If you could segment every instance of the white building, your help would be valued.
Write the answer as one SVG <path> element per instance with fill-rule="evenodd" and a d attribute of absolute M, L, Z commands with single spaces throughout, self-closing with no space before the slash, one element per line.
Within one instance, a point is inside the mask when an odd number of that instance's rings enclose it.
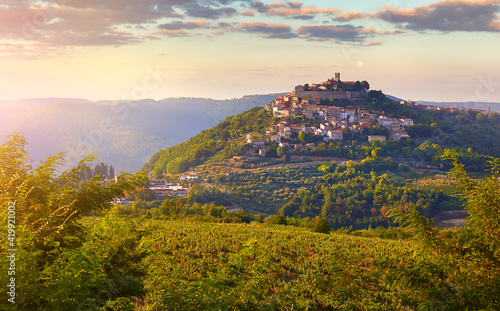
<path fill-rule="evenodd" d="M 404 126 L 409 126 L 414 124 L 412 119 L 400 119 L 401 124 Z"/>
<path fill-rule="evenodd" d="M 348 119 L 350 119 L 351 116 L 356 116 L 357 114 L 355 109 L 343 109 L 340 114 L 341 120 Z"/>
<path fill-rule="evenodd" d="M 380 141 L 384 141 L 386 140 L 386 136 L 380 135 L 369 135 L 368 137 L 368 141 L 370 142 L 374 140 Z"/>
<path fill-rule="evenodd" d="M 188 173 L 188 174 L 180 176 L 180 181 L 187 181 L 189 182 L 200 179 L 199 178 L 199 174 L 197 173 Z"/>

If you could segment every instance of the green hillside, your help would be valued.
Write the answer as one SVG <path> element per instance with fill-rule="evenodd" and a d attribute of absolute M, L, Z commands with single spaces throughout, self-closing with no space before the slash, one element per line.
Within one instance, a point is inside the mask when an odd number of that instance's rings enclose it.
<path fill-rule="evenodd" d="M 444 110 L 428 111 L 401 104 L 383 96 L 373 100 L 335 101 L 330 104 L 345 107 L 352 107 L 396 119 L 411 118 L 415 124 L 405 127 L 411 139 L 391 140 L 368 143 L 367 139 L 368 135 L 387 135 L 384 128 L 373 126 L 360 132 L 351 132 L 344 130 L 345 139 L 341 142 L 323 142 L 313 135 L 307 133 L 301 140 L 295 132 L 291 138 L 283 140 L 291 144 L 304 143 L 313 143 L 315 146 L 292 152 L 290 154 L 340 157 L 348 159 L 363 159 L 375 152 L 378 156 L 394 158 L 400 163 L 413 167 L 421 166 L 438 170 L 446 170 L 450 168 L 449 162 L 440 159 L 444 149 L 455 149 L 460 152 L 459 157 L 469 171 L 484 171 L 488 156 L 500 157 L 500 113 L 485 115 L 478 111 L 452 112 Z M 245 134 L 266 141 L 267 158 L 277 157 L 277 144 L 269 141 L 270 135 L 266 135 L 269 126 L 284 120 L 294 124 L 316 125 L 301 118 L 274 118 L 262 108 L 256 108 L 226 119 L 218 125 L 195 136 L 188 141 L 176 146 L 157 152 L 143 168 L 145 172 L 154 171 L 154 176 L 159 177 L 166 173 L 181 173 L 205 162 L 211 158 L 222 159 L 240 155 L 252 155 L 252 146 L 245 146 Z"/>
<path fill-rule="evenodd" d="M 186 171 L 190 168 L 202 164 L 210 158 L 229 158 L 241 154 L 246 147 L 244 135 L 248 133 L 263 133 L 267 127 L 271 124 L 272 119 L 266 111 L 261 107 L 255 107 L 243 113 L 227 118 L 211 129 L 203 131 L 199 134 L 180 144 L 158 152 L 153 155 L 148 163 L 144 166 L 143 170 L 147 172 L 153 171 L 155 177 L 161 177 L 166 173 L 174 174 Z"/>
<path fill-rule="evenodd" d="M 381 226 L 386 227 L 394 223 L 386 217 L 390 208 L 408 210 L 414 207 L 425 215 L 431 217 L 443 211 L 462 209 L 462 205 L 452 188 L 454 184 L 440 185 L 440 176 L 446 175 L 452 165 L 450 160 L 443 157 L 447 150 L 456 150 L 458 159 L 468 172 L 479 174 L 488 168 L 487 164 L 490 156 L 500 157 L 500 113 L 485 114 L 475 111 L 459 112 L 443 111 L 428 111 L 380 97 L 373 100 L 333 101 L 334 105 L 353 106 L 393 118 L 411 118 L 415 123 L 404 128 L 411 137 L 398 140 L 376 141 L 368 142 L 367 135 L 384 134 L 387 129 L 374 125 L 359 132 L 344 131 L 344 141 L 325 141 L 312 134 L 305 134 L 301 138 L 294 132 L 289 139 L 282 140 L 290 144 L 311 144 L 306 148 L 291 150 L 270 141 L 271 134 L 266 134 L 269 126 L 285 120 L 293 124 L 315 125 L 312 121 L 299 117 L 274 118 L 262 108 L 254 108 L 242 114 L 227 118 L 212 129 L 204 131 L 186 142 L 156 153 L 143 169 L 157 178 L 164 177 L 174 181 L 178 178 L 175 174 L 190 170 L 198 171 L 209 186 L 221 192 L 215 196 L 207 191 L 193 190 L 188 199 L 194 202 L 217 202 L 229 209 L 237 209 L 269 215 L 279 214 L 287 217 L 306 220 L 320 215 L 329 221 L 333 228 L 350 227 L 356 229 Z M 247 135 L 254 141 L 265 141 L 265 145 L 257 148 L 247 142 Z M 258 149 L 265 149 L 267 153 L 264 157 L 257 154 Z M 426 178 L 431 181 L 418 182 Z"/>

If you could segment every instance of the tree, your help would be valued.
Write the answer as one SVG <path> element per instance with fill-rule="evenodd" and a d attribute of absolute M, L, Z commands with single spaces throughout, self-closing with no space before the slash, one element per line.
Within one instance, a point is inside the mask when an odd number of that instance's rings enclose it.
<path fill-rule="evenodd" d="M 277 156 L 281 158 L 282 158 L 283 162 L 286 162 L 290 160 L 290 156 L 289 152 L 288 147 L 284 146 L 282 148 L 281 146 L 277 148 Z"/>
<path fill-rule="evenodd" d="M 277 155 L 277 148 L 275 146 L 271 145 L 266 148 L 266 157 L 276 157 Z"/>
<path fill-rule="evenodd" d="M 476 119 L 479 123 L 485 119 L 483 113 L 479 112 L 478 114 L 477 112 Z"/>
<path fill-rule="evenodd" d="M 449 265 L 452 270 L 457 271 L 442 281 L 449 285 L 443 288 L 453 299 L 448 302 L 450 309 L 467 309 L 465 308 L 494 310 L 500 303 L 500 287 L 498 282 L 500 275 L 500 159 L 492 159 L 489 164 L 492 175 L 479 180 L 468 177 L 463 164 L 458 163 L 457 152 L 453 150 L 445 150 L 443 157 L 452 161 L 454 166 L 449 175 L 455 179 L 457 188 L 461 191 L 465 200 L 464 208 L 469 212 L 464 225 L 455 235 L 445 235 L 433 226 L 433 222 L 420 214 L 415 208 L 411 208 L 407 213 L 401 212 L 396 209 L 391 209 L 391 217 L 414 228 L 417 241 L 433 251 L 436 257 L 445 265 Z"/>
<path fill-rule="evenodd" d="M 64 159 L 63 153 L 49 157 L 36 168 L 31 167 L 32 162 L 25 148 L 26 140 L 23 134 L 17 132 L 10 136 L 10 140 L 0 146 L 0 206 L 12 208 L 12 215 L 15 215 L 15 231 L 17 239 L 13 246 L 17 248 L 23 259 L 18 266 L 18 292 L 23 294 L 18 296 L 17 304 L 28 310 L 75 310 L 79 303 L 84 303 L 83 299 L 89 299 L 90 293 L 96 293 L 107 286 L 106 276 L 102 271 L 102 265 L 96 260 L 88 260 L 93 252 L 80 252 L 85 233 L 80 221 L 83 216 L 110 208 L 115 197 L 122 196 L 126 190 L 130 190 L 148 179 L 144 173 L 120 175 L 117 182 L 103 184 L 98 176 L 82 183 L 80 171 L 90 170 L 90 162 L 95 159 L 91 156 L 84 159 L 76 166 L 57 175 L 58 170 L 63 165 Z M 0 229 L 7 233 L 7 213 L 2 213 L 0 219 L 2 224 Z M 65 291 L 69 280 L 73 280 L 73 292 Z M 81 271 L 95 271 L 95 274 L 81 273 Z M 0 263 L 6 265 L 4 255 Z M 4 275 L 0 279 L 5 282 Z M 65 301 L 72 304 L 65 305 Z"/>
<path fill-rule="evenodd" d="M 328 220 L 320 216 L 316 216 L 309 224 L 309 228 L 312 232 L 323 233 L 330 233 L 331 229 Z"/>
<path fill-rule="evenodd" d="M 264 215 L 262 214 L 257 214 L 259 215 L 255 216 L 255 221 L 259 223 L 263 223 L 264 221 Z"/>
<path fill-rule="evenodd" d="M 416 125 L 411 125 L 407 127 L 407 132 L 410 136 L 411 137 L 415 138 L 426 137 L 431 137 L 435 134 L 436 130 L 437 129 L 429 125 L 423 124 L 414 124 Z"/>
<path fill-rule="evenodd" d="M 1 169 L 0 182 L 0 202 L 6 206 L 8 202 L 16 202 L 16 210 L 19 216 L 16 220 L 22 226 L 28 228 L 31 233 L 41 239 L 61 238 L 76 231 L 80 228 L 78 220 L 87 213 L 102 210 L 110 207 L 113 198 L 120 196 L 127 190 L 133 190 L 135 186 L 146 181 L 148 177 L 143 173 L 122 175 L 116 183 L 102 184 L 97 176 L 85 183 L 80 183 L 80 170 L 89 170 L 89 162 L 95 159 L 90 156 L 82 160 L 77 167 L 65 171 L 58 176 L 56 174 L 57 168 L 63 164 L 64 156 L 60 154 L 49 157 L 36 168 L 32 169 L 30 159 L 25 149 L 26 141 L 22 133 L 14 133 L 11 140 L 0 147 L 0 165 Z"/>
<path fill-rule="evenodd" d="M 304 132 L 299 132 L 298 134 L 298 138 L 302 143 L 306 143 L 305 142 L 306 137 Z"/>
<path fill-rule="evenodd" d="M 362 90 L 362 85 L 360 81 L 356 81 L 352 86 L 352 91 L 358 91 Z"/>
<path fill-rule="evenodd" d="M 372 90 L 368 92 L 367 96 L 369 100 L 382 101 L 385 99 L 385 95 L 380 90 L 376 91 L 377 90 Z"/>
<path fill-rule="evenodd" d="M 282 215 L 271 215 L 267 220 L 267 222 L 271 224 L 275 224 L 286 225 L 286 217 Z"/>
<path fill-rule="evenodd" d="M 115 178 L 115 174 L 114 167 L 111 165 L 109 168 L 109 177 L 110 179 L 114 179 Z"/>

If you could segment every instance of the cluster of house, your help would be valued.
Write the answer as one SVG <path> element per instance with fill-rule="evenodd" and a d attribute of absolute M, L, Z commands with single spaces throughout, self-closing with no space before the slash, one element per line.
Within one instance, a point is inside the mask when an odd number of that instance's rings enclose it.
<path fill-rule="evenodd" d="M 265 108 L 272 113 L 274 117 L 282 117 L 303 115 L 308 119 L 323 119 L 329 121 L 340 120 L 342 116 L 346 117 L 349 112 L 348 110 L 333 106 L 320 105 L 320 101 L 318 100 L 307 98 L 301 98 L 293 94 L 293 92 L 283 96 L 279 96 L 269 104 Z"/>
<path fill-rule="evenodd" d="M 289 116 L 294 117 L 298 117 L 302 116 L 307 120 L 315 123 L 319 123 L 319 127 L 313 126 L 306 126 L 302 124 L 291 124 L 285 121 L 279 123 L 271 126 L 267 132 L 271 136 L 270 141 L 282 144 L 282 139 L 289 139 L 293 133 L 303 132 L 323 136 L 325 140 L 343 140 L 344 131 L 355 132 L 362 132 L 364 128 L 369 128 L 373 125 L 384 127 L 389 130 L 390 137 L 380 136 L 374 135 L 369 137 L 369 141 L 373 140 L 400 139 L 408 136 L 405 130 L 405 126 L 413 125 L 413 119 L 397 119 L 371 113 L 365 110 L 360 110 L 331 106 L 311 104 L 311 98 L 299 98 L 292 93 L 285 96 L 279 96 L 269 104 L 265 108 L 272 113 L 274 117 L 280 118 Z M 287 145 L 292 149 L 299 149 L 311 147 L 307 145 Z M 259 147 L 259 143 L 263 146 L 264 142 L 254 142 L 254 147 Z"/>
<path fill-rule="evenodd" d="M 313 126 L 306 126 L 302 124 L 290 124 L 289 122 L 283 121 L 275 125 L 270 126 L 267 132 L 271 136 L 270 140 L 277 143 L 281 143 L 283 139 L 287 139 L 291 138 L 292 134 L 302 132 L 316 135 L 323 136 L 325 140 L 343 140 L 344 131 L 355 132 L 362 132 L 365 128 L 369 128 L 373 125 L 388 128 L 390 135 L 389 139 L 393 139 L 398 140 L 408 135 L 403 127 L 413 125 L 413 119 L 402 119 L 390 118 L 386 116 L 373 114 L 366 111 L 362 111 L 358 112 L 353 109 L 345 109 L 348 111 L 343 119 L 336 121 L 324 121 L 319 124 L 319 127 Z M 254 147 L 264 146 L 264 142 L 254 142 Z M 310 147 L 306 145 L 305 148 Z"/>
<path fill-rule="evenodd" d="M 158 199 L 160 199 L 171 196 L 187 196 L 190 189 L 189 185 L 186 187 L 178 183 L 170 183 L 166 180 L 162 179 L 152 179 L 150 178 L 149 182 L 148 189 L 152 191 Z M 191 183 L 200 179 L 199 173 L 188 173 L 180 176 L 180 182 L 186 182 Z M 124 198 L 118 198 L 113 201 L 114 204 L 121 205 L 127 205 L 131 203 Z"/>
<path fill-rule="evenodd" d="M 283 117 L 297 115 L 304 115 L 309 118 L 324 118 L 331 121 L 340 120 L 342 113 L 349 113 L 346 111 L 341 111 L 342 109 L 338 107 L 325 106 L 321 106 L 321 100 L 340 99 L 359 99 L 364 97 L 369 86 L 365 86 L 359 91 L 340 91 L 336 90 L 339 83 L 348 84 L 354 84 L 354 81 L 340 81 L 340 73 L 335 73 L 335 79 L 330 79 L 320 84 L 312 84 L 306 88 L 306 86 L 300 85 L 295 87 L 295 90 L 285 96 L 279 96 L 265 108 L 272 112 L 274 117 Z"/>
<path fill-rule="evenodd" d="M 187 196 L 190 189 L 190 187 L 185 187 L 180 184 L 173 183 L 169 183 L 163 179 L 150 179 L 149 189 L 155 193 L 156 197 L 177 196 Z M 186 182 L 191 183 L 191 182 L 199 180 L 199 173 L 188 173 L 180 176 L 180 182 Z"/>
<path fill-rule="evenodd" d="M 448 111 L 454 113 L 460 112 L 464 113 L 471 112 L 480 112 L 484 114 L 490 114 L 491 112 L 490 107 L 486 110 L 479 109 L 475 109 L 466 107 L 459 108 L 455 106 L 445 106 L 427 105 L 421 104 L 409 100 L 405 101 L 401 101 L 400 104 L 409 106 L 413 106 L 417 108 L 422 110 L 437 111 L 443 110 Z"/>

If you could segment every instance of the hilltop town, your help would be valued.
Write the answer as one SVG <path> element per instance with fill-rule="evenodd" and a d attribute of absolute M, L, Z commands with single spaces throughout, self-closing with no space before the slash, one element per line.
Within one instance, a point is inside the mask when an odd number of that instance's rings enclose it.
<path fill-rule="evenodd" d="M 294 119 L 302 117 L 307 124 L 292 124 L 286 121 L 282 121 L 270 127 L 268 132 L 271 136 L 270 140 L 287 146 L 292 149 L 310 148 L 311 144 L 301 145 L 290 145 L 281 141 L 291 138 L 293 134 L 302 132 L 324 137 L 324 140 L 342 141 L 346 133 L 358 133 L 373 126 L 386 127 L 389 132 L 389 137 L 382 135 L 369 135 L 367 141 L 393 139 L 398 140 L 408 136 L 405 130 L 406 126 L 413 125 L 413 120 L 408 118 L 400 119 L 393 118 L 369 112 L 365 109 L 349 107 L 339 107 L 334 104 L 340 100 L 355 100 L 368 98 L 369 83 L 365 81 L 340 81 L 340 73 L 336 73 L 334 78 L 318 84 L 308 84 L 296 86 L 295 90 L 284 96 L 279 96 L 265 107 L 276 118 L 287 119 Z"/>
<path fill-rule="evenodd" d="M 289 144 L 283 141 L 292 138 L 295 133 L 313 134 L 322 137 L 327 141 L 342 141 L 347 133 L 359 133 L 374 126 L 387 129 L 388 135 L 368 135 L 367 142 L 375 140 L 383 141 L 388 140 L 398 140 L 408 137 L 407 127 L 415 124 L 411 118 L 392 118 L 380 113 L 376 113 L 368 110 L 366 105 L 359 105 L 357 101 L 362 100 L 369 103 L 372 97 L 381 95 L 381 91 L 369 91 L 370 87 L 368 81 L 341 81 L 339 73 L 335 73 L 335 77 L 322 83 L 299 85 L 291 92 L 284 96 L 279 96 L 266 106 L 266 110 L 272 113 L 273 117 L 284 120 L 268 128 L 269 141 L 275 142 L 292 150 L 298 150 L 314 146 L 314 144 Z M 436 111 L 445 110 L 454 113 L 480 112 L 484 114 L 489 114 L 491 110 L 485 110 L 466 108 L 459 109 L 455 106 L 440 107 L 432 105 L 424 105 L 410 101 L 401 101 L 400 104 L 415 107 L 422 110 Z M 299 118 L 304 118 L 304 124 L 293 124 L 289 121 Z M 259 147 L 262 142 L 255 142 L 255 147 Z M 336 103 L 344 104 L 344 107 L 335 106 Z M 357 109 L 353 108 L 357 104 Z"/>
<path fill-rule="evenodd" d="M 238 162 L 241 167 L 246 167 L 245 161 L 259 162 L 288 161 L 291 155 L 305 155 L 334 154 L 341 158 L 356 158 L 361 152 L 352 150 L 362 146 L 368 148 L 376 141 L 395 141 L 408 144 L 410 141 L 408 132 L 415 133 L 421 128 L 434 129 L 429 121 L 423 121 L 422 115 L 439 115 L 442 111 L 454 118 L 459 116 L 476 119 L 476 114 L 488 115 L 491 111 L 466 108 L 459 109 L 454 106 L 439 107 L 431 105 L 422 105 L 409 100 L 398 102 L 390 100 L 380 91 L 371 90 L 368 81 L 342 81 L 338 72 L 333 78 L 321 83 L 298 85 L 288 94 L 278 96 L 263 108 L 257 108 L 235 117 L 232 122 L 223 122 L 211 132 L 203 132 L 193 140 L 174 148 L 178 150 L 158 155 L 158 159 L 171 157 L 171 161 L 164 159 L 158 167 L 147 165 L 150 178 L 149 192 L 157 198 L 178 197 L 187 196 L 192 182 L 205 183 L 205 173 L 199 166 L 214 155 L 228 167 L 233 162 Z M 168 176 L 172 178 L 180 178 L 179 182 L 170 183 L 161 176 Z M 194 150 L 189 144 L 199 144 Z M 418 118 L 417 122 L 407 116 Z M 198 172 L 184 173 L 189 170 Z M 211 187 L 208 182 L 205 187 Z M 200 172 L 204 178 L 200 178 Z M 172 156 L 179 153 L 177 157 Z"/>

